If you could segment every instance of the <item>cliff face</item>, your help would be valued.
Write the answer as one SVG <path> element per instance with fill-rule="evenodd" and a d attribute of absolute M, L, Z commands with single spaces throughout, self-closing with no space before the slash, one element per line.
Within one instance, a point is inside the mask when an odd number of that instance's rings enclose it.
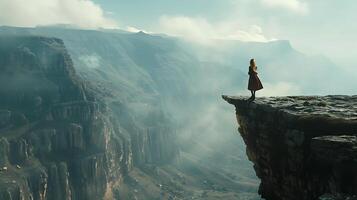
<path fill-rule="evenodd" d="M 61 40 L 53 38 L 33 37 L 0 37 L 0 168 L 0 199 L 8 200 L 31 199 L 43 200 L 48 199 L 60 200 L 79 199 L 97 200 L 110 195 L 112 188 L 119 183 L 122 177 L 131 166 L 131 153 L 128 141 L 118 137 L 118 132 L 113 125 L 108 109 L 91 94 L 83 83 L 76 75 L 70 58 Z"/>
<path fill-rule="evenodd" d="M 268 200 L 310 200 L 317 199 L 322 195 L 321 199 L 332 199 L 323 194 L 330 193 L 334 195 L 344 194 L 351 195 L 357 193 L 357 112 L 357 96 L 296 97 L 258 98 L 255 102 L 248 104 L 246 98 L 240 97 L 223 96 L 224 100 L 235 106 L 237 121 L 239 125 L 239 131 L 247 146 L 246 152 L 248 157 L 253 163 L 257 175 L 261 180 L 259 193 Z"/>
<path fill-rule="evenodd" d="M 155 98 L 137 94 L 141 98 L 127 97 L 139 91 L 124 87 L 119 90 L 115 88 L 124 86 L 119 82 L 112 83 L 110 78 L 106 83 L 78 76 L 62 40 L 50 37 L 26 36 L 11 36 L 1 35 L 0 41 L 0 199 L 8 200 L 27 199 L 55 200 L 74 199 L 113 199 L 118 198 L 118 188 L 123 188 L 126 183 L 123 177 L 129 177 L 134 167 L 146 169 L 146 165 L 158 166 L 170 163 L 179 155 L 179 151 L 175 128 L 162 111 Z M 148 105 L 154 104 L 158 106 L 152 108 Z"/>

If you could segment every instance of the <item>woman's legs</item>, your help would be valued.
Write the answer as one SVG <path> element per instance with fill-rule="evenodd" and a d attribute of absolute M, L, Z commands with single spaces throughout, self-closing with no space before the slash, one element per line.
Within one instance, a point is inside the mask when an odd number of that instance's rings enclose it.
<path fill-rule="evenodd" d="M 250 99 L 253 99 L 254 94 L 253 90 L 249 90 L 251 91 L 251 95 Z"/>
<path fill-rule="evenodd" d="M 250 90 L 251 92 L 251 97 L 248 99 L 249 103 L 255 100 L 255 91 L 254 90 Z"/>

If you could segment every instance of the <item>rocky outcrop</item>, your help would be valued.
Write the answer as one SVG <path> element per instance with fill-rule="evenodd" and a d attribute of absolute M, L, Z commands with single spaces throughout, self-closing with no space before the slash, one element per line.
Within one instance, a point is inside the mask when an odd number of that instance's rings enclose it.
<path fill-rule="evenodd" d="M 306 96 L 286 97 L 259 98 L 254 102 L 249 104 L 244 97 L 223 96 L 224 100 L 235 106 L 237 121 L 239 125 L 239 131 L 247 146 L 246 150 L 248 157 L 253 163 L 257 175 L 261 180 L 259 192 L 264 199 L 271 200 L 304 200 L 325 199 L 353 199 L 352 195 L 357 194 L 357 111 L 357 96 L 338 96 L 310 97 Z"/>

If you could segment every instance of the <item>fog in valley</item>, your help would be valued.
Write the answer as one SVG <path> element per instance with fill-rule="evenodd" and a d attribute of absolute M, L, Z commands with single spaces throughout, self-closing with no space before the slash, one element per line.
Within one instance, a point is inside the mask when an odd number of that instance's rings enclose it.
<path fill-rule="evenodd" d="M 243 95 L 249 97 L 250 93 L 247 89 L 249 60 L 255 57 L 258 67 L 258 72 L 264 86 L 263 90 L 257 92 L 257 96 L 308 95 L 351 94 L 356 93 L 354 74 L 347 69 L 338 66 L 327 58 L 320 56 L 309 56 L 297 51 L 288 41 L 278 40 L 267 42 L 245 42 L 234 40 L 214 40 L 208 44 L 171 36 L 110 30 L 82 30 L 53 27 L 21 28 L 1 27 L 0 31 L 1 35 L 38 35 L 62 39 L 73 60 L 75 69 L 81 78 L 88 83 L 88 87 L 97 88 L 109 107 L 120 120 L 122 132 L 130 134 L 134 126 L 144 130 L 156 127 L 175 132 L 180 151 L 179 157 L 173 159 L 172 165 L 176 166 L 189 176 L 195 177 L 202 183 L 222 192 L 234 191 L 242 195 L 242 199 L 259 199 L 257 193 L 259 181 L 255 175 L 252 164 L 247 160 L 244 143 L 239 135 L 233 107 L 222 100 L 220 95 Z"/>

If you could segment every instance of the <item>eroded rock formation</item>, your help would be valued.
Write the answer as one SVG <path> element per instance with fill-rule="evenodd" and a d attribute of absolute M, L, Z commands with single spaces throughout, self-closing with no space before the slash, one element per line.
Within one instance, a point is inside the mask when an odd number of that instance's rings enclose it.
<path fill-rule="evenodd" d="M 167 131 L 156 128 L 134 132 L 135 124 L 130 124 L 128 119 L 124 122 L 120 122 L 119 115 L 124 115 L 119 112 L 114 113 L 104 100 L 97 96 L 97 91 L 77 76 L 73 67 L 72 61 L 62 41 L 58 39 L 33 36 L 1 36 L 0 41 L 0 200 L 88 200 L 113 199 L 113 188 L 118 187 L 124 177 L 133 166 L 133 160 L 138 157 L 141 162 L 166 163 L 178 153 L 174 143 L 169 143 L 165 140 L 173 141 Z M 127 124 L 133 130 L 124 130 L 123 125 Z M 171 151 L 166 151 L 167 144 L 171 146 Z"/>
<path fill-rule="evenodd" d="M 0 79 L 1 83 L 0 92 L 1 97 L 0 126 L 1 146 L 0 199 L 8 200 L 27 199 L 56 199 L 60 200 L 71 199 L 101 199 L 122 176 L 125 169 L 130 168 L 130 160 L 123 155 L 127 152 L 123 148 L 125 141 L 115 138 L 115 132 L 109 117 L 101 107 L 99 102 L 93 101 L 85 86 L 76 75 L 70 58 L 61 40 L 53 38 L 35 37 L 9 37 L 0 38 Z"/>
<path fill-rule="evenodd" d="M 339 196 L 343 199 L 341 194 L 353 195 L 357 193 L 357 110 L 357 96 L 342 96 L 306 97 L 302 96 L 290 97 L 258 98 L 255 102 L 248 104 L 247 97 L 222 96 L 224 100 L 235 106 L 237 121 L 239 125 L 239 131 L 247 146 L 246 150 L 248 158 L 252 161 L 257 175 L 261 180 L 259 193 L 267 200 L 314 200 L 327 193 L 334 194 L 330 196 L 326 195 L 320 198 L 332 198 Z"/>

